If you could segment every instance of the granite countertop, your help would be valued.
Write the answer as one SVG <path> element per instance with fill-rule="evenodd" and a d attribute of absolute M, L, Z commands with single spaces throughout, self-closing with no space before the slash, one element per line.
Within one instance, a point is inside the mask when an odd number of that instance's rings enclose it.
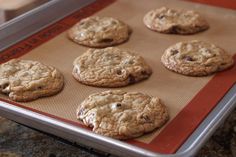
<path fill-rule="evenodd" d="M 0 157 L 93 157 L 104 156 L 82 147 L 73 146 L 62 142 L 52 137 L 31 129 L 24 126 L 11 121 L 0 117 Z M 199 157 L 236 157 L 236 108 L 228 118 L 203 147 L 196 156 Z"/>

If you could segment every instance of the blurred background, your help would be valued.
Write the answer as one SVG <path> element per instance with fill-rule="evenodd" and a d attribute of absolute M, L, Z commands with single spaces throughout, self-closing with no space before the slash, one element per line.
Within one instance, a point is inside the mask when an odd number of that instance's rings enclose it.
<path fill-rule="evenodd" d="M 0 25 L 16 17 L 21 15 L 26 12 L 35 8 L 45 3 L 51 1 L 49 0 L 0 0 Z"/>

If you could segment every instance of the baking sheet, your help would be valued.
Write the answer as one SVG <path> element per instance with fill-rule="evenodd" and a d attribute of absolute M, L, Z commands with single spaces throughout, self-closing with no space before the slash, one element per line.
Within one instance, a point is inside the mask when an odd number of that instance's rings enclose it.
<path fill-rule="evenodd" d="M 149 0 L 147 4 L 144 0 L 136 1 L 130 1 L 120 0 L 114 2 L 107 7 L 96 13 L 95 15 L 106 16 L 111 16 L 119 19 L 131 26 L 133 32 L 129 41 L 119 46 L 121 48 L 131 49 L 136 51 L 143 56 L 153 69 L 153 74 L 149 79 L 133 85 L 115 89 L 121 89 L 127 91 L 140 91 L 151 95 L 160 97 L 164 102 L 168 106 L 171 118 L 168 124 L 160 130 L 157 130 L 134 140 L 125 141 L 132 144 L 151 149 L 151 150 L 163 153 L 173 153 L 197 126 L 197 125 L 206 115 L 236 80 L 234 76 L 235 67 L 225 72 L 221 72 L 215 76 L 199 77 L 189 77 L 177 74 L 164 68 L 160 62 L 160 58 L 165 49 L 176 42 L 197 39 L 214 43 L 219 45 L 230 53 L 234 54 L 236 47 L 233 43 L 236 38 L 236 34 L 234 30 L 236 23 L 236 13 L 234 11 L 195 4 L 182 1 L 163 1 Z M 37 60 L 49 65 L 55 66 L 62 72 L 65 77 L 65 86 L 62 92 L 55 96 L 39 99 L 32 102 L 20 103 L 22 107 L 26 107 L 36 112 L 41 111 L 49 116 L 52 115 L 74 122 L 80 127 L 83 127 L 76 119 L 75 111 L 79 103 L 90 94 L 101 91 L 108 90 L 108 88 L 99 88 L 83 85 L 77 82 L 71 75 L 73 60 L 87 50 L 87 48 L 76 44 L 68 40 L 65 30 L 71 26 L 76 21 L 87 15 L 91 15 L 98 7 L 101 8 L 112 1 L 101 1 L 98 3 L 93 4 L 93 8 L 84 9 L 65 19 L 21 43 L 3 52 L 0 57 L 2 62 L 12 57 L 17 57 L 21 54 L 25 53 L 21 58 L 26 59 Z M 162 34 L 151 31 L 144 26 L 142 19 L 146 12 L 151 9 L 160 7 L 165 6 L 181 9 L 193 9 L 198 11 L 206 18 L 209 23 L 211 28 L 204 32 L 194 35 L 187 36 Z M 193 118 L 191 124 L 186 124 L 183 118 Z M 179 126 L 178 131 L 173 130 L 173 126 Z M 7 100 L 6 96 L 0 95 L 2 99 Z M 37 46 L 47 39 L 47 43 Z M 214 90 L 220 88 L 220 93 Z M 171 139 L 176 137 L 177 135 L 177 140 Z M 176 141 L 174 143 L 168 140 Z"/>

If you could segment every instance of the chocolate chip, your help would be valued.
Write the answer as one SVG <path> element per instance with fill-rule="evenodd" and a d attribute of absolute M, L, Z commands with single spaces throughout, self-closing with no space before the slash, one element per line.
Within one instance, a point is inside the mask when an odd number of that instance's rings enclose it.
<path fill-rule="evenodd" d="M 84 20 L 83 22 L 80 22 L 79 25 L 84 25 L 85 24 Z"/>
<path fill-rule="evenodd" d="M 175 49 L 173 49 L 172 51 L 171 49 L 172 55 L 178 54 L 176 53 L 179 53 L 179 51 Z"/>
<path fill-rule="evenodd" d="M 92 125 L 95 115 L 95 113 L 90 113 L 92 114 L 88 115 L 87 123 L 89 124 L 89 127 L 94 127 L 93 123 Z"/>
<path fill-rule="evenodd" d="M 84 108 L 81 108 L 78 113 L 78 115 L 82 115 L 84 110 Z"/>
<path fill-rule="evenodd" d="M 92 128 L 95 126 L 92 124 L 87 125 Z"/>
<path fill-rule="evenodd" d="M 77 68 L 73 68 L 73 73 L 77 73 L 78 71 L 78 69 Z"/>
<path fill-rule="evenodd" d="M 139 118 L 146 120 L 144 121 L 149 122 L 150 120 L 150 119 L 147 115 L 143 115 Z"/>
<path fill-rule="evenodd" d="M 38 86 L 37 89 L 39 89 L 39 90 L 43 88 L 42 86 Z"/>
<path fill-rule="evenodd" d="M 111 25 L 112 24 L 114 25 L 118 23 L 115 21 L 111 21 Z"/>
<path fill-rule="evenodd" d="M 178 26 L 174 26 L 170 29 L 170 33 L 176 34 L 180 31 L 177 30 L 179 29 Z"/>
<path fill-rule="evenodd" d="M 133 60 L 128 60 L 130 61 L 127 63 L 132 64 L 134 63 Z"/>
<path fill-rule="evenodd" d="M 0 88 L 4 90 L 5 89 L 9 86 L 9 83 L 5 83 L 1 85 Z"/>
<path fill-rule="evenodd" d="M 116 71 L 117 75 L 121 75 L 122 73 L 122 71 L 120 70 L 118 70 Z"/>
<path fill-rule="evenodd" d="M 165 18 L 165 15 L 159 15 L 158 18 L 161 19 Z"/>
<path fill-rule="evenodd" d="M 133 64 L 134 62 L 135 61 L 128 59 L 130 60 L 126 60 L 125 63 L 126 64 Z"/>
<path fill-rule="evenodd" d="M 121 105 L 122 104 L 118 103 L 117 102 L 116 107 L 121 107 Z"/>
<path fill-rule="evenodd" d="M 174 34 L 178 34 L 180 33 L 183 34 L 181 33 L 186 34 L 192 34 L 185 31 L 187 30 L 185 30 L 178 26 L 174 26 L 170 28 L 169 33 Z"/>
<path fill-rule="evenodd" d="M 183 59 L 187 61 L 194 61 L 194 59 L 193 58 L 189 56 L 185 56 Z"/>
<path fill-rule="evenodd" d="M 134 76 L 130 74 L 128 77 L 128 80 L 129 84 L 132 84 L 136 82 L 135 79 L 135 77 Z"/>
<path fill-rule="evenodd" d="M 225 65 L 228 64 L 224 62 L 222 63 L 221 64 L 221 65 Z"/>
<path fill-rule="evenodd" d="M 98 42 L 103 43 L 108 43 L 113 42 L 113 39 L 107 38 L 103 38 L 105 39 L 102 39 Z"/>
<path fill-rule="evenodd" d="M 148 75 L 147 71 L 143 71 L 145 70 L 141 71 L 141 75 L 145 75 L 144 76 Z"/>

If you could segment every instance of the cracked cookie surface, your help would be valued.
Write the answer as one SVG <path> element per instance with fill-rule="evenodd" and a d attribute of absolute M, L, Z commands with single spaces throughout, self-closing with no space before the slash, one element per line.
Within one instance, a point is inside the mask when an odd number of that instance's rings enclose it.
<path fill-rule="evenodd" d="M 86 125 L 93 128 L 93 132 L 103 135 L 118 139 L 127 139 L 137 137 L 142 135 L 153 130 L 162 126 L 167 122 L 169 117 L 167 107 L 163 104 L 159 98 L 150 96 L 139 92 L 126 92 L 119 90 L 115 90 L 113 91 L 105 91 L 100 93 L 96 93 L 91 95 L 82 102 L 79 106 L 77 110 L 77 118 L 82 121 Z"/>
<path fill-rule="evenodd" d="M 171 70 L 181 74 L 192 76 L 203 76 L 211 74 L 215 72 L 221 71 L 226 69 L 230 67 L 234 64 L 234 59 L 233 61 L 232 55 L 229 54 L 222 49 L 213 44 L 201 41 L 196 40 L 192 40 L 194 41 L 180 42 L 175 44 L 166 49 L 161 59 L 161 60 L 165 67 Z"/>
<path fill-rule="evenodd" d="M 73 64 L 74 66 L 72 73 L 75 79 L 84 84 L 101 87 L 119 87 L 124 86 L 135 83 L 148 78 L 152 74 L 152 70 L 142 57 L 133 52 L 113 47 L 110 47 L 102 49 L 89 49 L 83 54 L 77 58 L 75 60 Z"/>
<path fill-rule="evenodd" d="M 59 92 L 63 88 L 64 80 L 62 75 L 58 70 L 53 67 L 45 65 L 37 61 L 25 60 L 15 59 L 13 59 L 9 61 L 0 65 L 0 91 L 8 95 L 10 99 L 14 100 L 15 101 L 30 101 L 38 98 L 41 97 L 53 95 Z"/>
<path fill-rule="evenodd" d="M 178 10 L 172 9 L 165 7 L 149 11 L 144 17 L 143 21 L 146 26 L 150 29 L 158 32 L 170 34 L 192 34 L 203 31 L 209 28 L 209 26 L 205 19 L 200 15 L 197 12 L 189 10 Z"/>
<path fill-rule="evenodd" d="M 73 41 L 79 44 L 84 45 L 89 47 L 93 47 L 102 48 L 119 44 L 124 42 L 129 39 L 130 33 L 131 35 L 131 30 L 128 25 L 117 19 L 110 17 L 103 17 L 93 16 L 95 17 L 90 17 L 83 19 L 71 28 L 68 32 L 68 37 Z"/>

